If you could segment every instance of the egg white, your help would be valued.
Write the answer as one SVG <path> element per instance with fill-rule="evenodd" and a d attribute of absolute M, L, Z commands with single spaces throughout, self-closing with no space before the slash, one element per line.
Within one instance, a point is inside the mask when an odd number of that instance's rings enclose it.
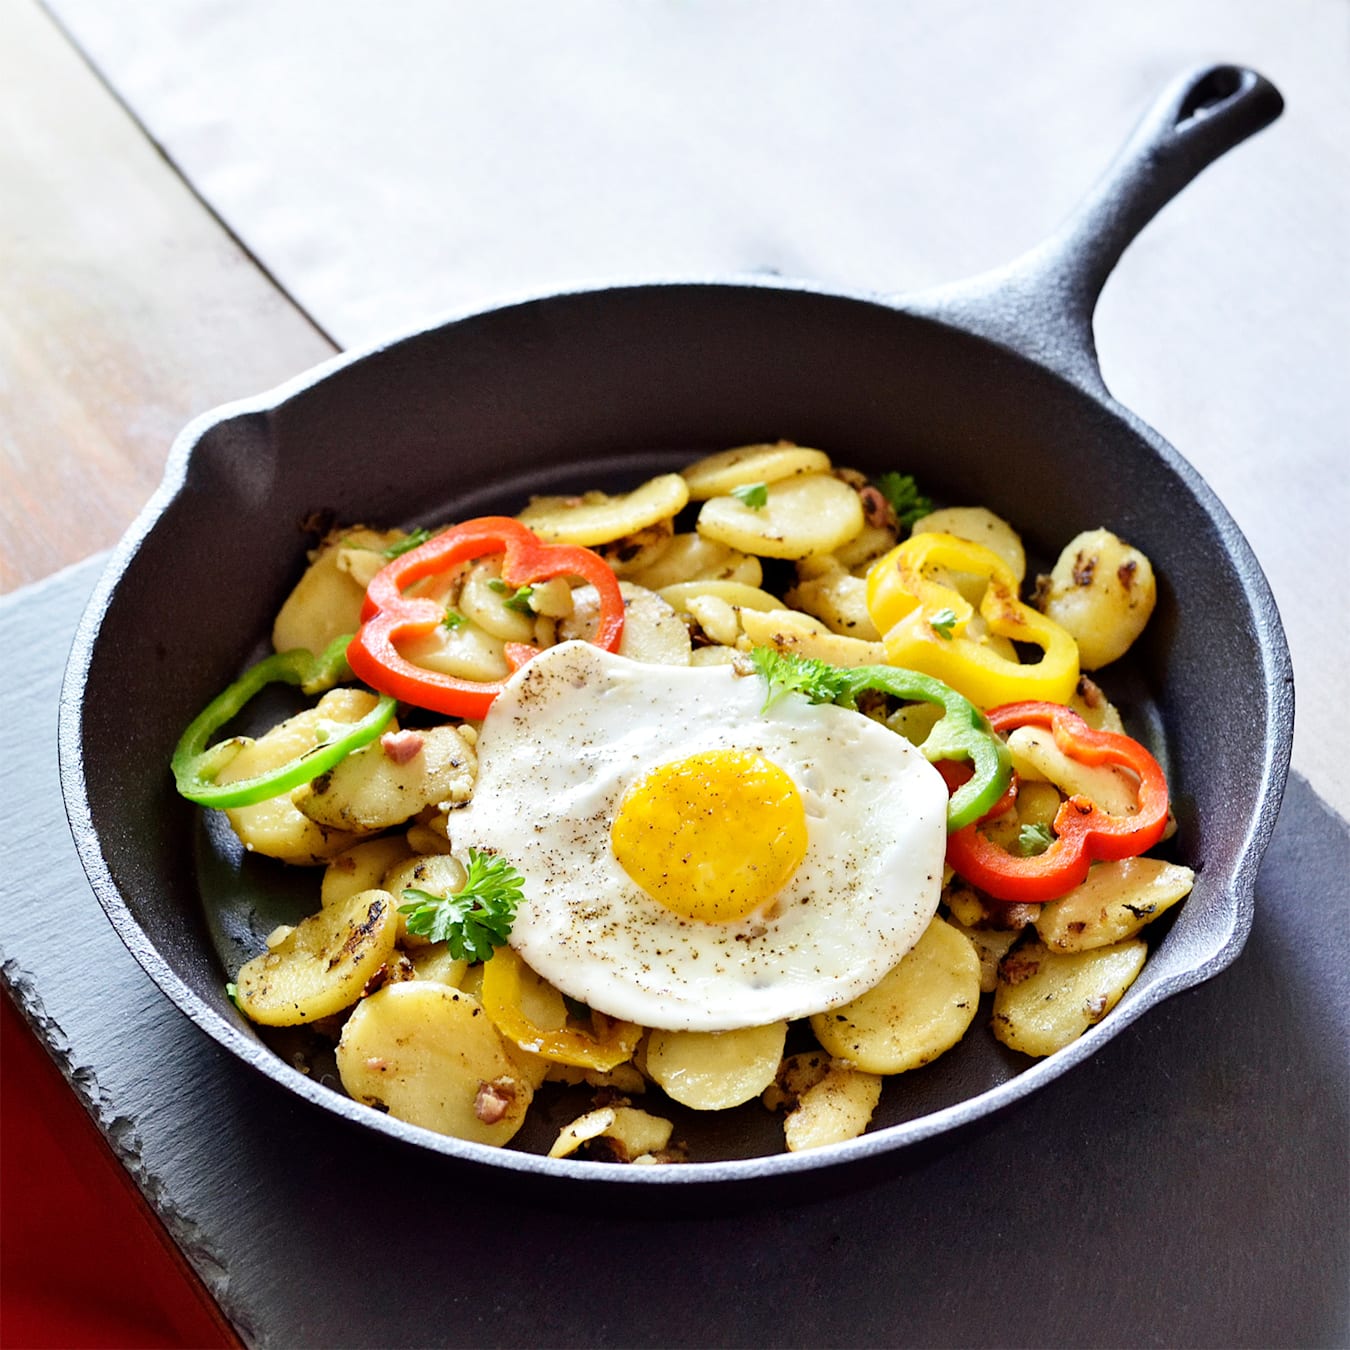
<path fill-rule="evenodd" d="M 453 846 L 501 854 L 524 876 L 524 894 L 509 941 L 532 968 L 564 993 L 614 1017 L 668 1030 L 722 1031 L 806 1016 L 840 1006 L 880 981 L 918 939 L 937 910 L 945 853 L 947 790 L 938 772 L 900 736 L 859 713 L 789 694 L 764 713 L 765 682 L 727 666 L 681 667 L 638 663 L 578 640 L 545 650 L 511 677 L 484 720 L 478 746 L 479 774 L 471 801 L 449 819 Z M 765 912 L 737 922 L 710 924 L 679 917 L 640 890 L 613 855 L 609 830 L 627 790 L 659 765 L 711 749 L 738 749 L 761 754 L 790 776 L 806 807 L 808 843 L 804 861 Z"/>

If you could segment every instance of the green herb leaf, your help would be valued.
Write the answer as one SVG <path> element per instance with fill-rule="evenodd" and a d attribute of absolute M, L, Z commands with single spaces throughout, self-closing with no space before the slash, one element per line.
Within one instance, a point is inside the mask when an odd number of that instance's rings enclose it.
<path fill-rule="evenodd" d="M 463 614 L 452 608 L 448 608 L 442 621 L 442 625 L 446 630 L 455 631 L 467 624 L 468 620 Z"/>
<path fill-rule="evenodd" d="M 1049 826 L 1042 824 L 1028 824 L 1021 827 L 1018 837 L 1018 850 L 1023 857 L 1036 856 L 1046 851 L 1054 841 L 1055 835 Z"/>
<path fill-rule="evenodd" d="M 402 539 L 395 542 L 382 550 L 382 556 L 391 560 L 399 557 L 426 542 L 433 537 L 432 532 L 426 528 L 418 527 L 409 533 Z"/>
<path fill-rule="evenodd" d="M 941 637 L 949 641 L 952 640 L 952 629 L 958 618 L 956 613 L 951 607 L 944 607 L 935 613 L 929 623 L 930 627 Z"/>
<path fill-rule="evenodd" d="M 533 586 L 525 585 L 518 588 L 512 593 L 508 594 L 509 588 L 506 583 L 499 578 L 493 578 L 488 581 L 488 586 L 493 592 L 503 596 L 503 605 L 507 608 L 532 616 L 534 612 L 529 604 L 529 599 L 533 593 Z"/>
<path fill-rule="evenodd" d="M 414 888 L 404 888 L 399 912 L 407 916 L 406 924 L 408 932 L 428 937 L 433 942 L 447 942 L 452 957 L 475 962 L 488 960 L 496 947 L 507 943 L 519 902 L 523 899 L 524 878 L 503 858 L 485 855 L 471 848 L 467 852 L 467 878 L 461 890 L 445 898 Z"/>
<path fill-rule="evenodd" d="M 913 476 L 892 471 L 882 474 L 872 481 L 885 497 L 895 513 L 899 524 L 906 529 L 911 528 L 916 521 L 933 510 L 933 504 L 930 498 L 920 492 Z"/>
<path fill-rule="evenodd" d="M 762 509 L 767 503 L 768 489 L 766 483 L 758 483 L 744 484 L 731 489 L 730 494 L 747 507 L 756 510 Z"/>
<path fill-rule="evenodd" d="M 226 983 L 225 990 L 227 996 L 236 1007 L 238 1007 L 238 993 L 237 984 L 231 981 Z"/>
<path fill-rule="evenodd" d="M 760 711 L 766 711 L 783 696 L 791 692 L 801 693 L 814 703 L 833 702 L 844 690 L 848 683 L 847 672 L 822 660 L 781 652 L 766 646 L 752 648 L 749 656 L 756 670 L 769 684 L 769 693 Z"/>

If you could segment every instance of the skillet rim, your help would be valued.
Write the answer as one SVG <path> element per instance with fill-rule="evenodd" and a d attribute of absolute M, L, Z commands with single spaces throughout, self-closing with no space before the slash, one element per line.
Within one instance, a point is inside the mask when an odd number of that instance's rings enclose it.
<path fill-rule="evenodd" d="M 693 1192 L 846 1168 L 859 1169 L 994 1115 L 1077 1065 L 1158 1002 L 1217 975 L 1239 955 L 1253 924 L 1255 875 L 1275 824 L 1292 748 L 1292 667 L 1274 598 L 1251 547 L 1218 497 L 1184 455 L 1104 389 L 1087 388 L 1037 357 L 961 323 L 957 308 L 931 312 L 928 295 L 910 300 L 779 277 L 756 275 L 713 279 L 667 278 L 572 287 L 457 308 L 412 330 L 342 353 L 263 392 L 225 405 L 194 418 L 173 441 L 160 485 L 114 549 L 80 619 L 62 687 L 59 720 L 60 777 L 68 817 L 82 865 L 107 916 L 127 948 L 167 998 L 219 1044 L 278 1084 L 341 1118 L 449 1159 L 558 1183 L 568 1190 L 581 1183 L 603 1181 L 611 1193 Z M 114 881 L 95 827 L 84 770 L 83 695 L 105 617 L 125 574 L 164 513 L 190 481 L 195 451 L 209 432 L 238 418 L 267 414 L 352 366 L 468 320 L 528 305 L 669 287 L 734 292 L 752 288 L 864 304 L 947 329 L 1030 364 L 1063 386 L 1067 397 L 1087 398 L 1117 420 L 1180 477 L 1216 530 L 1225 556 L 1234 568 L 1253 621 L 1265 692 L 1264 757 L 1258 803 L 1222 889 L 1229 926 L 1221 944 L 1207 960 L 1126 994 L 1110 1016 L 1063 1050 L 1033 1063 L 1002 1083 L 929 1114 L 824 1149 L 656 1168 L 625 1168 L 573 1159 L 560 1160 L 450 1138 L 378 1113 L 307 1078 L 204 1001 L 169 965 L 134 916 Z"/>

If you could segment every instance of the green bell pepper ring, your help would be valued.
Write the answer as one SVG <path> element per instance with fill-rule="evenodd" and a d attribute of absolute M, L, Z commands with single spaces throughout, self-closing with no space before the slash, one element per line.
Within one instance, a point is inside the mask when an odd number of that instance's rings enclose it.
<path fill-rule="evenodd" d="M 928 702 L 943 709 L 943 714 L 918 749 L 930 763 L 969 762 L 973 771 L 970 778 L 955 789 L 948 803 L 948 831 L 952 833 L 984 817 L 1006 793 L 1012 777 L 1011 760 L 1006 745 L 993 731 L 985 715 L 965 697 L 935 677 L 897 667 L 875 665 L 852 668 L 837 667 L 815 658 L 805 658 L 759 646 L 750 653 L 753 664 L 771 685 L 766 707 L 779 695 L 793 689 L 817 702 L 832 701 L 846 708 L 855 708 L 858 695 L 870 689 L 902 699 Z"/>
<path fill-rule="evenodd" d="M 345 654 L 352 635 L 346 634 L 334 640 L 318 658 L 303 648 L 273 655 L 257 663 L 209 703 L 187 727 L 174 752 L 170 764 L 179 794 L 200 805 L 220 809 L 251 805 L 285 793 L 331 769 L 349 753 L 380 736 L 393 716 L 397 700 L 382 695 L 370 713 L 353 723 L 321 721 L 318 728 L 327 738 L 275 769 L 218 787 L 214 780 L 242 749 L 240 738 L 230 738 L 208 748 L 210 737 L 239 713 L 263 687 L 274 682 L 299 686 L 305 694 L 323 693 L 351 674 Z"/>

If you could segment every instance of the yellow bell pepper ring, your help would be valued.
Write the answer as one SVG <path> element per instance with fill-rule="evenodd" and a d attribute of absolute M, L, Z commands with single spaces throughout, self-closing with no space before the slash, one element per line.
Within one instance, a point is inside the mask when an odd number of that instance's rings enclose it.
<path fill-rule="evenodd" d="M 936 676 L 983 709 L 1028 699 L 1066 704 L 1073 695 L 1080 674 L 1077 644 L 1068 632 L 1018 598 L 1016 577 L 998 555 L 979 544 L 942 532 L 914 535 L 875 563 L 867 578 L 868 613 L 883 637 L 888 663 Z M 978 610 L 992 634 L 1042 649 L 1041 660 L 1025 663 L 1011 658 L 968 631 L 975 609 L 958 591 L 934 574 L 962 573 L 986 579 Z"/>
<path fill-rule="evenodd" d="M 523 1007 L 523 982 L 531 973 L 522 958 L 510 947 L 500 946 L 483 966 L 482 1007 L 500 1034 L 521 1048 L 556 1063 L 606 1072 L 631 1059 L 642 1033 L 642 1027 L 592 1011 L 593 1032 L 567 1026 L 547 1028 L 535 1024 Z"/>

